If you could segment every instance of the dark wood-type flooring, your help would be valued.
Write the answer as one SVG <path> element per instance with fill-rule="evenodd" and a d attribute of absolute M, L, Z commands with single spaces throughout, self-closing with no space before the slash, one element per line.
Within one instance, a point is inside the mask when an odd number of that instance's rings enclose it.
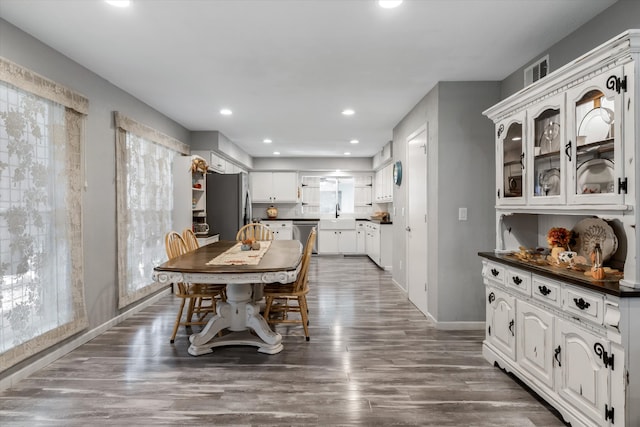
<path fill-rule="evenodd" d="M 73 426 L 98 425 L 128 426 L 175 425 L 266 426 L 304 425 L 427 426 L 564 426 L 555 413 L 511 377 L 484 360 L 481 353 L 482 331 L 438 331 L 407 299 L 391 280 L 391 276 L 363 257 L 313 257 L 310 269 L 312 290 L 309 296 L 311 341 L 306 343 L 300 326 L 278 326 L 278 331 L 283 334 L 284 350 L 276 355 L 259 354 L 254 347 L 232 347 L 216 349 L 212 354 L 194 357 L 187 354 L 188 342 L 185 328 L 180 329 L 175 344 L 168 343 L 179 301 L 170 295 L 0 394 L 0 426 L 47 425 Z M 483 286 L 479 276 L 477 286 Z"/>

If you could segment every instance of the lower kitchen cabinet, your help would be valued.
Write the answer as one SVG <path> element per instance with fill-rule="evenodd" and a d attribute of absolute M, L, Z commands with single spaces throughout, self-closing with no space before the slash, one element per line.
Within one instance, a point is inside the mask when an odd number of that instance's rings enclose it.
<path fill-rule="evenodd" d="M 608 425 L 609 400 L 609 367 L 608 358 L 611 353 L 609 342 L 602 337 L 578 327 L 571 323 L 562 319 L 558 319 L 554 351 L 557 359 L 558 367 L 556 378 L 556 389 L 560 397 L 566 402 L 578 409 L 600 425 Z M 615 409 L 613 413 L 615 421 Z"/>
<path fill-rule="evenodd" d="M 320 230 L 318 233 L 318 252 L 322 254 L 351 254 L 356 252 L 356 230 Z"/>
<path fill-rule="evenodd" d="M 483 355 L 490 362 L 514 374 L 558 410 L 565 420 L 575 426 L 640 426 L 640 409 L 637 397 L 638 387 L 631 375 L 640 371 L 640 358 L 631 354 L 640 344 L 640 338 L 635 330 L 638 325 L 632 325 L 633 313 L 640 309 L 640 291 L 599 292 L 592 287 L 588 290 L 575 281 L 555 280 L 509 264 L 495 261 L 500 258 L 483 255 L 482 275 L 486 290 L 486 335 L 483 345 Z"/>
<path fill-rule="evenodd" d="M 511 359 L 515 359 L 516 344 L 515 335 L 515 298 L 510 295 L 495 288 L 487 287 L 487 306 L 486 321 L 487 325 L 486 340 Z"/>
<path fill-rule="evenodd" d="M 293 221 L 284 220 L 286 221 L 262 221 L 262 224 L 269 228 L 273 232 L 274 236 L 274 240 L 293 240 Z"/>
<path fill-rule="evenodd" d="M 554 355 L 552 347 L 554 338 L 553 329 L 554 324 L 552 315 L 545 311 L 524 301 L 519 300 L 517 306 L 517 357 L 518 363 L 526 373 L 528 373 L 533 379 L 538 380 L 549 387 L 553 387 L 553 359 Z"/>
<path fill-rule="evenodd" d="M 370 259 L 376 263 L 380 267 L 386 270 L 390 270 L 392 263 L 392 251 L 391 247 L 392 243 L 392 224 L 380 224 L 373 222 L 367 222 L 365 225 L 365 250 Z"/>

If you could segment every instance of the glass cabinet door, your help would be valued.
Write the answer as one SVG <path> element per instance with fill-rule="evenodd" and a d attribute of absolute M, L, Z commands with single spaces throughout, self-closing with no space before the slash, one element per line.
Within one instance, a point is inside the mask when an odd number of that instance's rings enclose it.
<path fill-rule="evenodd" d="M 565 143 L 565 123 L 563 107 L 564 93 L 545 100 L 538 106 L 532 110 L 529 122 L 529 145 L 533 154 L 532 158 L 531 173 L 527 182 L 530 196 L 529 200 L 530 204 L 555 204 L 564 203 L 566 199 L 566 193 L 564 189 L 566 172 L 564 168 L 566 152 L 569 148 Z"/>
<path fill-rule="evenodd" d="M 567 165 L 571 168 L 568 190 L 569 202 L 575 204 L 622 203 L 623 195 L 618 192 L 618 179 L 622 177 L 622 169 L 621 122 L 624 90 L 616 91 L 616 81 L 623 78 L 622 67 L 591 79 L 568 92 L 567 100 L 570 111 L 568 119 L 569 129 L 568 137 L 572 145 Z"/>
<path fill-rule="evenodd" d="M 516 205 L 525 203 L 525 196 L 523 191 L 523 187 L 525 172 L 525 132 L 524 134 L 525 112 L 516 114 L 500 123 L 497 127 L 497 157 L 498 161 L 497 188 L 497 204 L 502 205 Z"/>

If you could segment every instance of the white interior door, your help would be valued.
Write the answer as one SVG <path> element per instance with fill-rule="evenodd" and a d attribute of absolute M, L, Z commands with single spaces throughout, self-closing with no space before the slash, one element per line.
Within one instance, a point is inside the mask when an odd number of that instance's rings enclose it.
<path fill-rule="evenodd" d="M 419 309 L 427 315 L 427 244 L 428 240 L 427 213 L 427 126 L 423 126 L 409 137 L 407 143 L 407 165 L 406 169 L 407 203 L 406 228 L 407 232 L 407 283 L 409 300 Z"/>

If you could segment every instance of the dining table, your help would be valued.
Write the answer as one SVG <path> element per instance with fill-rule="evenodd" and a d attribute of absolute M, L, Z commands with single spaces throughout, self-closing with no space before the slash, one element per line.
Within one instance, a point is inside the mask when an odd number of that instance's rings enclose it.
<path fill-rule="evenodd" d="M 172 259 L 154 268 L 153 279 L 163 284 L 182 283 L 226 284 L 226 300 L 217 304 L 216 311 L 201 331 L 190 336 L 189 354 L 195 356 L 210 353 L 217 347 L 236 345 L 256 346 L 261 353 L 272 354 L 279 353 L 283 348 L 281 335 L 271 329 L 260 312 L 260 301 L 264 284 L 269 283 L 289 284 L 295 281 L 301 268 L 302 246 L 298 240 L 275 240 L 261 243 L 261 250 L 242 250 L 240 241 L 220 241 L 212 243 Z"/>

